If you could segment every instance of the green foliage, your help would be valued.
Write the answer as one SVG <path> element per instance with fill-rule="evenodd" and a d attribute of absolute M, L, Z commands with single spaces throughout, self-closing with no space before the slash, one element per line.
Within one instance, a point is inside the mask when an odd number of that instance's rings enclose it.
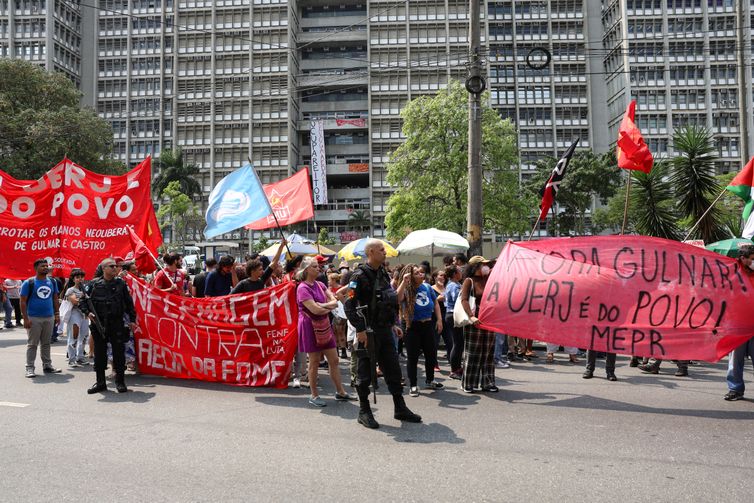
<path fill-rule="evenodd" d="M 318 238 L 318 243 L 321 245 L 330 245 L 335 244 L 335 240 L 329 235 L 329 231 L 326 227 L 322 227 L 319 231 Z"/>
<path fill-rule="evenodd" d="M 111 159 L 113 136 L 110 124 L 96 115 L 95 111 L 80 106 L 81 94 L 70 80 L 61 74 L 46 71 L 34 64 L 20 60 L 0 59 L 0 164 L 13 176 L 20 179 L 36 179 L 66 156 L 75 162 L 92 171 L 108 174 L 119 174 L 125 172 L 125 166 Z"/>
<path fill-rule="evenodd" d="M 591 209 L 596 198 L 604 204 L 619 191 L 621 181 L 620 174 L 616 167 L 616 163 L 613 152 L 598 155 L 589 150 L 575 153 L 569 164 L 555 201 L 558 208 L 564 210 L 551 218 L 548 228 L 558 235 L 584 235 L 588 233 L 587 216 Z M 532 200 L 541 200 L 539 192 L 549 178 L 558 159 L 548 157 L 537 162 L 535 174 L 526 182 L 526 188 Z M 597 227 L 600 227 L 600 220 L 596 219 Z"/>
<path fill-rule="evenodd" d="M 253 250 L 256 252 L 260 252 L 264 250 L 270 246 L 270 241 L 268 237 L 263 235 L 259 240 L 255 241 L 254 245 L 253 246 Z"/>
<path fill-rule="evenodd" d="M 167 202 L 161 205 L 157 213 L 162 228 L 171 227 L 173 239 L 171 244 L 172 246 L 179 245 L 181 249 L 185 246 L 188 229 L 190 225 L 194 224 L 199 216 L 197 208 L 193 203 L 190 197 L 181 191 L 180 181 L 171 181 L 164 190 L 161 195 Z"/>
<path fill-rule="evenodd" d="M 722 189 L 715 175 L 714 163 L 716 158 L 710 132 L 704 128 L 693 126 L 676 130 L 673 140 L 675 151 L 679 154 L 671 160 L 673 169 L 670 175 L 670 180 L 675 191 L 675 199 L 679 213 L 688 219 L 691 225 L 702 219 L 691 235 L 710 243 L 729 237 L 719 209 L 715 207 L 702 218 L 705 213 Z"/>
<path fill-rule="evenodd" d="M 369 210 L 353 210 L 348 216 L 348 224 L 350 228 L 356 231 L 361 231 L 365 230 L 371 231 L 371 226 L 372 222 L 370 216 Z"/>
<path fill-rule="evenodd" d="M 448 87 L 433 96 L 422 96 L 411 101 L 402 111 L 404 142 L 392 153 L 388 168 L 387 181 L 398 189 L 387 201 L 386 225 L 389 239 L 398 241 L 412 230 L 433 227 L 463 233 L 466 227 L 468 174 L 468 93 L 458 81 L 451 81 Z M 482 121 L 483 215 L 486 230 L 510 234 L 524 232 L 529 225 L 528 214 L 530 208 L 520 196 L 518 189 L 516 133 L 511 123 L 503 120 L 489 105 L 489 94 L 483 96 Z"/>
<path fill-rule="evenodd" d="M 657 162 L 649 174 L 637 171 L 632 171 L 632 188 L 630 198 L 631 207 L 634 209 L 635 229 L 639 234 L 677 240 L 682 238 L 678 223 L 678 215 L 673 204 L 673 187 L 668 178 L 668 164 L 663 162 Z"/>
<path fill-rule="evenodd" d="M 202 194 L 202 189 L 200 183 L 194 178 L 200 174 L 200 170 L 197 165 L 185 163 L 183 153 L 180 149 L 173 150 L 164 150 L 161 154 L 160 158 L 155 161 L 155 172 L 157 173 L 152 184 L 154 194 L 162 194 L 169 185 L 174 181 L 179 183 L 180 191 L 190 197 Z"/>

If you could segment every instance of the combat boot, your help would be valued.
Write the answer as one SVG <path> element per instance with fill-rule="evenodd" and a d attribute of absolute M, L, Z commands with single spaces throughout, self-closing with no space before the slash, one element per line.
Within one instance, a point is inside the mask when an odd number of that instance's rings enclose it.
<path fill-rule="evenodd" d="M 129 391 L 127 387 L 126 386 L 123 373 L 118 373 L 115 380 L 116 382 L 116 390 L 120 393 L 125 393 Z"/>
<path fill-rule="evenodd" d="M 357 421 L 364 426 L 371 429 L 375 429 L 379 428 L 379 425 L 376 420 L 375 420 L 368 402 L 360 402 L 360 408 L 359 413 Z"/>
<path fill-rule="evenodd" d="M 394 418 L 403 421 L 415 423 L 420 423 L 422 420 L 421 416 L 414 413 L 406 406 L 404 399 L 402 395 L 393 395 L 393 399 L 395 407 Z"/>
<path fill-rule="evenodd" d="M 102 392 L 107 390 L 105 375 L 105 371 L 96 370 L 96 383 L 90 387 L 87 391 L 88 394 L 94 394 Z"/>

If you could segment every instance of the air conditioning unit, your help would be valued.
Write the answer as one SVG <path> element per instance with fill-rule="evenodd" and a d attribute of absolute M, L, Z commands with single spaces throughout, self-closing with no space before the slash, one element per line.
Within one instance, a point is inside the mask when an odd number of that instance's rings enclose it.
<path fill-rule="evenodd" d="M 728 105 L 728 101 L 726 100 L 721 100 L 720 102 L 720 106 L 723 107 L 727 107 Z"/>

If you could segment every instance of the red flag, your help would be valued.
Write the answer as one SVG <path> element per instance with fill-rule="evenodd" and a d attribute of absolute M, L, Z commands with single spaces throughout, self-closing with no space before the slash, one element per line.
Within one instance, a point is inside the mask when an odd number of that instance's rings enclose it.
<path fill-rule="evenodd" d="M 280 226 L 288 225 L 313 218 L 314 212 L 311 187 L 309 181 L 307 169 L 303 169 L 290 177 L 275 183 L 264 185 L 264 190 Z M 271 215 L 260 219 L 245 226 L 246 229 L 260 230 L 272 228 L 276 226 L 275 218 Z"/>
<path fill-rule="evenodd" d="M 618 166 L 623 169 L 636 170 L 648 173 L 651 171 L 653 164 L 653 157 L 646 144 L 639 129 L 634 122 L 636 105 L 636 101 L 632 100 L 628 106 L 624 117 L 621 123 L 617 143 L 617 152 Z"/>
<path fill-rule="evenodd" d="M 152 254 L 145 244 L 131 227 L 129 227 L 129 237 L 132 249 L 133 249 L 133 258 L 137 268 L 141 272 L 145 274 L 150 274 L 156 270 L 156 265 Z"/>

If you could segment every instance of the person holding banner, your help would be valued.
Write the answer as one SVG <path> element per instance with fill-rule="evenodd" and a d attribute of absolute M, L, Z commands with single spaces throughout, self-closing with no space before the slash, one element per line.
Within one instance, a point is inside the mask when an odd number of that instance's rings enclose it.
<path fill-rule="evenodd" d="M 472 323 L 464 327 L 464 344 L 465 362 L 462 381 L 463 391 L 467 393 L 472 393 L 481 386 L 481 390 L 487 392 L 498 392 L 499 388 L 495 385 L 494 348 L 496 334 L 487 330 L 480 328 L 479 311 L 482 296 L 491 270 L 490 261 L 481 256 L 474 256 L 469 260 L 465 269 L 464 278 L 459 297 L 457 301 L 461 302 L 464 310 Z M 473 296 L 475 300 L 475 309 L 472 313 L 469 299 Z"/>
<path fill-rule="evenodd" d="M 165 292 L 171 293 L 182 296 L 191 296 L 188 286 L 188 281 L 187 274 L 181 269 L 182 261 L 181 256 L 177 253 L 171 253 L 163 255 L 163 260 L 165 267 L 160 269 L 154 277 L 154 283 L 155 287 Z"/>
<path fill-rule="evenodd" d="M 125 344 L 128 340 L 129 333 L 124 324 L 124 315 L 128 316 L 131 332 L 136 330 L 136 314 L 133 302 L 126 283 L 118 275 L 117 266 L 114 258 L 107 258 L 101 262 L 102 277 L 96 278 L 87 284 L 84 290 L 85 296 L 90 300 L 80 304 L 80 309 L 93 324 L 91 331 L 94 342 L 96 383 L 86 391 L 91 395 L 107 390 L 105 375 L 107 364 L 107 343 L 111 343 L 116 384 L 116 388 L 119 393 L 127 392 L 124 377 L 126 367 L 125 356 Z"/>
<path fill-rule="evenodd" d="M 729 391 L 723 398 L 727 401 L 736 401 L 744 398 L 745 384 L 743 379 L 744 367 L 747 356 L 754 363 L 754 337 L 753 337 L 731 352 L 729 356 L 728 369 L 726 379 Z M 739 249 L 738 264 L 743 274 L 748 277 L 750 283 L 754 283 L 754 246 L 746 246 Z"/>
<path fill-rule="evenodd" d="M 246 265 L 246 271 L 247 278 L 242 280 L 231 290 L 231 294 L 248 293 L 261 290 L 266 288 L 266 284 L 272 275 L 275 268 L 278 264 L 281 254 L 287 243 L 285 239 L 282 239 L 275 256 L 270 264 L 265 267 L 261 258 L 254 258 L 248 261 Z"/>
<path fill-rule="evenodd" d="M 302 262 L 297 275 L 298 284 L 296 294 L 299 309 L 298 328 L 300 350 L 307 353 L 309 361 L 308 374 L 311 393 L 309 403 L 317 407 L 323 407 L 328 404 L 319 396 L 317 385 L 317 377 L 320 359 L 323 354 L 328 363 L 330 376 L 336 388 L 335 399 L 341 401 L 353 400 L 352 396 L 344 389 L 339 371 L 335 337 L 329 319 L 329 315 L 337 306 L 337 300 L 324 284 L 318 281 L 319 267 L 316 258 L 306 257 Z"/>

